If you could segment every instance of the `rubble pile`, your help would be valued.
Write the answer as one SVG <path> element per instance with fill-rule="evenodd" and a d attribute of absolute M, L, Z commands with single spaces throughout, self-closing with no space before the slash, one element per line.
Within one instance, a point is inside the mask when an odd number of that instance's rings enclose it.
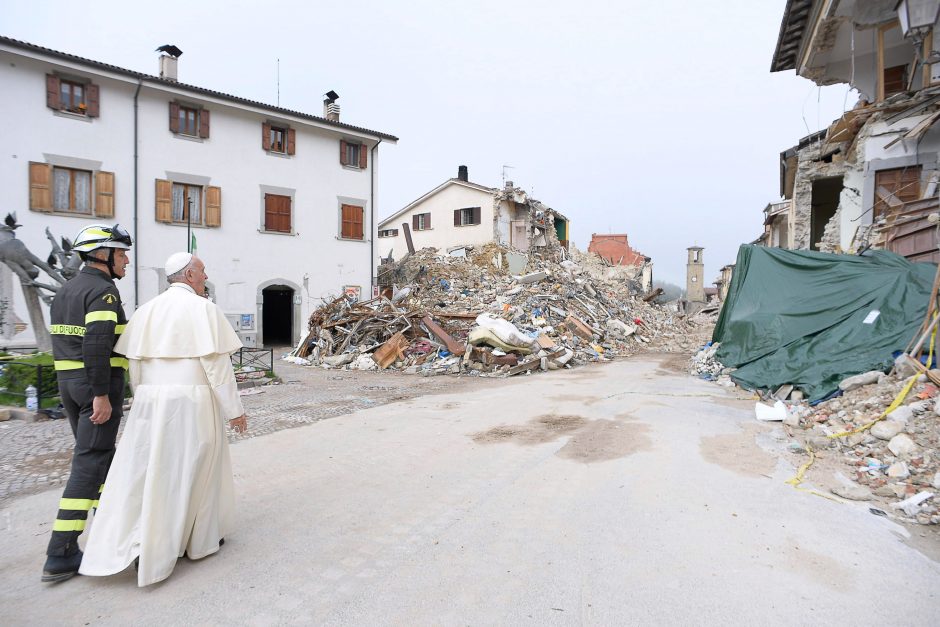
<path fill-rule="evenodd" d="M 796 453 L 806 449 L 838 453 L 853 470 L 851 477 L 855 485 L 834 488 L 833 493 L 854 500 L 882 500 L 888 503 L 888 510 L 899 519 L 924 524 L 940 524 L 940 500 L 933 495 L 940 487 L 940 407 L 937 386 L 922 374 L 899 407 L 867 429 L 839 437 L 832 436 L 857 430 L 878 419 L 907 384 L 911 374 L 902 370 L 890 376 L 880 372 L 865 373 L 845 380 L 839 385 L 844 394 L 810 407 L 803 405 L 791 406 L 784 424 L 791 428 L 796 441 L 791 447 Z M 930 371 L 935 377 L 940 371 Z"/>
<path fill-rule="evenodd" d="M 479 247 L 463 247 L 447 256 L 430 247 L 380 267 L 379 282 L 385 296 L 365 302 L 354 302 L 342 297 L 320 307 L 310 316 L 307 336 L 286 359 L 299 363 L 359 369 L 396 368 L 418 374 L 463 373 L 482 375 L 510 375 L 539 369 L 550 370 L 651 349 L 662 352 L 689 351 L 701 342 L 696 333 L 710 318 L 690 319 L 662 306 L 645 302 L 629 280 L 595 277 L 557 248 L 525 255 L 494 243 Z"/>
<path fill-rule="evenodd" d="M 709 381 L 714 381 L 726 387 L 734 387 L 734 383 L 731 379 L 730 374 L 734 369 L 725 367 L 715 356 L 721 344 L 709 341 L 702 349 L 692 356 L 689 365 L 690 374 Z"/>

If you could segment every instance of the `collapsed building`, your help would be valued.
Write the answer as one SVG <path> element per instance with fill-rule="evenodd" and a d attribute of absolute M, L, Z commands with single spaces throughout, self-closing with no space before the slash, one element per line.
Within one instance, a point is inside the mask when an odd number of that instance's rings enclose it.
<path fill-rule="evenodd" d="M 780 155 L 780 193 L 784 200 L 765 208 L 765 232 L 758 242 L 773 247 L 852 253 L 871 247 L 892 250 L 912 260 L 940 260 L 934 235 L 935 225 L 927 217 L 937 210 L 938 156 L 940 152 L 940 133 L 934 128 L 940 114 L 940 39 L 934 37 L 940 2 L 924 2 L 921 14 L 911 8 L 914 3 L 891 0 L 788 0 L 770 71 L 791 70 L 821 86 L 843 83 L 859 90 L 859 103 L 825 129 L 805 137 Z"/>
<path fill-rule="evenodd" d="M 653 278 L 652 274 L 653 266 L 651 258 L 635 250 L 630 246 L 627 234 L 598 234 L 594 233 L 588 247 L 588 252 L 596 255 L 608 265 L 607 278 L 622 278 L 635 281 L 643 292 L 651 291 Z"/>
<path fill-rule="evenodd" d="M 565 216 L 536 199 L 510 181 L 506 181 L 502 188 L 487 187 L 470 181 L 468 167 L 461 164 L 456 178 L 449 179 L 383 220 L 378 227 L 378 251 L 383 258 L 400 258 L 407 253 L 429 247 L 457 255 L 467 246 L 482 246 L 493 242 L 521 252 L 539 249 L 554 249 L 561 260 L 568 247 L 569 235 L 569 221 Z"/>

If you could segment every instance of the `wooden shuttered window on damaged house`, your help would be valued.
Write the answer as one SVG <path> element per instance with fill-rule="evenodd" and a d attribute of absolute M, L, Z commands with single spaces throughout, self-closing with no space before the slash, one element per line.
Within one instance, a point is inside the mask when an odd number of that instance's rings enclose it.
<path fill-rule="evenodd" d="M 425 230 L 429 230 L 431 227 L 431 213 L 424 213 L 422 214 L 415 214 L 412 218 L 412 231 Z"/>
<path fill-rule="evenodd" d="M 205 226 L 210 227 L 221 227 L 221 188 L 216 186 L 207 186 L 206 191 Z"/>
<path fill-rule="evenodd" d="M 271 139 L 272 125 L 263 122 L 262 127 L 262 146 L 263 150 L 267 151 L 271 151 Z"/>
<path fill-rule="evenodd" d="M 363 207 L 354 205 L 341 204 L 341 237 L 345 239 L 355 239 L 360 240 L 364 239 L 363 234 L 363 223 L 364 211 Z"/>
<path fill-rule="evenodd" d="M 29 162 L 29 210 L 48 213 L 53 211 L 53 191 L 52 187 L 53 175 L 53 168 L 51 164 L 35 162 Z"/>
<path fill-rule="evenodd" d="M 173 185 L 171 181 L 167 180 L 156 179 L 155 184 L 155 218 L 156 222 L 172 223 L 172 189 Z"/>
<path fill-rule="evenodd" d="M 179 132 L 179 121 L 180 107 L 178 103 L 170 102 L 169 105 L 169 131 L 175 134 Z"/>
<path fill-rule="evenodd" d="M 209 122 L 210 120 L 210 112 L 204 108 L 199 111 L 199 132 L 198 130 L 199 137 L 204 139 L 209 138 L 210 134 L 209 132 L 210 126 Z"/>
<path fill-rule="evenodd" d="M 100 91 L 98 85 L 92 84 L 88 84 L 86 87 L 86 103 L 87 107 L 85 115 L 88 117 L 95 118 L 99 117 L 100 108 L 99 101 L 99 93 Z"/>
<path fill-rule="evenodd" d="M 889 210 L 889 204 L 878 196 L 878 189 L 883 188 L 901 202 L 907 202 L 920 199 L 920 185 L 922 170 L 922 165 L 916 165 L 903 168 L 880 170 L 875 173 L 875 182 L 876 198 L 873 209 L 873 220 L 877 221 L 880 217 L 886 215 Z"/>
<path fill-rule="evenodd" d="M 100 116 L 100 89 L 98 85 L 94 84 L 81 82 L 79 85 L 84 90 L 84 99 L 83 103 L 85 107 L 84 111 L 72 110 L 75 113 L 83 114 L 87 117 L 96 118 Z M 67 103 L 62 102 L 61 96 L 62 92 L 62 79 L 54 75 L 46 74 L 46 91 L 47 107 L 56 110 L 65 110 L 69 108 Z"/>
<path fill-rule="evenodd" d="M 296 151 L 296 133 L 294 128 L 288 128 L 287 131 L 287 155 L 294 155 Z"/>
<path fill-rule="evenodd" d="M 454 210 L 454 226 L 475 225 L 479 225 L 481 222 L 481 207 L 473 207 Z M 468 221 L 463 221 L 465 216 Z"/>
<path fill-rule="evenodd" d="M 114 173 L 100 171 L 95 174 L 95 195 L 94 216 L 102 218 L 113 218 L 115 209 L 114 198 L 115 185 L 114 184 Z"/>
<path fill-rule="evenodd" d="M 289 196 L 274 194 L 265 194 L 264 200 L 265 202 L 265 231 L 284 233 L 291 233 L 291 210 L 292 198 Z"/>
<path fill-rule="evenodd" d="M 340 143 L 340 163 L 344 166 L 348 166 L 357 167 L 364 170 L 368 164 L 367 148 L 365 144 L 357 144 L 341 140 Z M 354 151 L 350 150 L 350 146 L 358 148 L 358 161 L 350 156 Z"/>
<path fill-rule="evenodd" d="M 53 75 L 46 75 L 47 108 L 48 107 L 55 110 L 60 110 L 60 82 L 59 78 Z"/>

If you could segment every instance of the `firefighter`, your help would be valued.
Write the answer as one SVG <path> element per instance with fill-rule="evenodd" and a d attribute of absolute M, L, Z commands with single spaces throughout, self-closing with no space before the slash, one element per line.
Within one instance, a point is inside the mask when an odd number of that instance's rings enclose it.
<path fill-rule="evenodd" d="M 115 280 L 124 277 L 132 240 L 127 231 L 118 225 L 111 226 L 96 224 L 81 229 L 72 246 L 84 262 L 82 270 L 58 291 L 51 306 L 51 328 L 54 363 L 61 397 L 75 440 L 70 475 L 61 500 L 48 547 L 42 582 L 61 582 L 77 574 L 82 558 L 77 539 L 84 529 L 89 510 L 96 505 L 114 454 L 124 396 L 126 360 L 114 353 L 113 348 L 127 321 Z"/>

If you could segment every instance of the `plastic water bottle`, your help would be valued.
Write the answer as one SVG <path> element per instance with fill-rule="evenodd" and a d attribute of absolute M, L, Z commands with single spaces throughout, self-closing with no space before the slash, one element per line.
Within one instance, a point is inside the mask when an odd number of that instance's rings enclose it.
<path fill-rule="evenodd" d="M 25 390 L 26 400 L 26 410 L 36 412 L 39 408 L 38 397 L 38 393 L 37 389 L 33 385 L 29 385 Z"/>

